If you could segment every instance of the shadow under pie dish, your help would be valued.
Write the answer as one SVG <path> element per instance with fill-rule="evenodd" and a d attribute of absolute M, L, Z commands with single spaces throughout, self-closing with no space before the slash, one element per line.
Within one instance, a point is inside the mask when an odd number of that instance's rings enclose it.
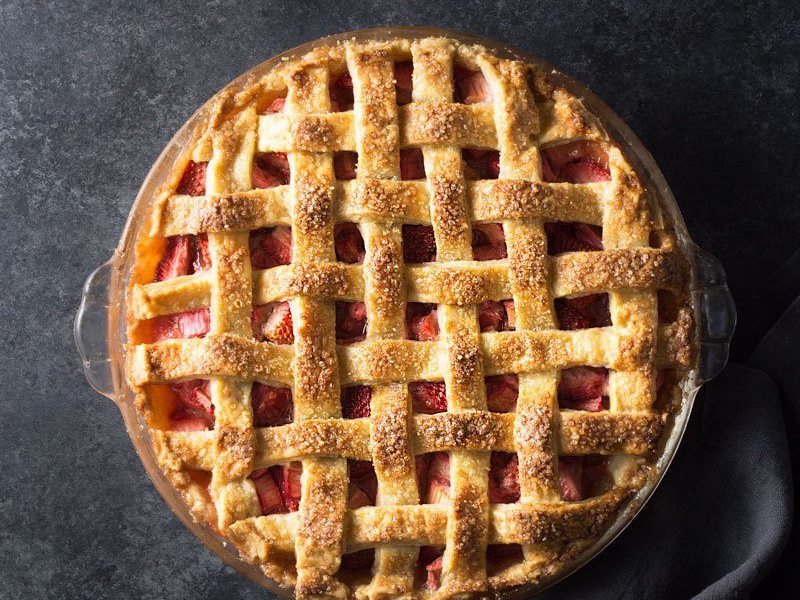
<path fill-rule="evenodd" d="M 446 32 L 380 30 L 322 40 L 263 64 L 218 94 L 176 136 L 143 187 L 107 287 L 120 296 L 119 312 L 109 316 L 109 344 L 128 340 L 109 379 L 147 469 L 178 514 L 211 548 L 273 590 L 302 597 L 487 596 L 539 589 L 586 561 L 622 529 L 649 495 L 674 453 L 697 387 L 723 364 L 733 318 L 718 265 L 694 247 L 655 166 L 637 164 L 648 156 L 538 62 Z M 722 334 L 710 332 L 709 321 L 722 323 Z M 77 338 L 86 359 L 85 333 Z"/>

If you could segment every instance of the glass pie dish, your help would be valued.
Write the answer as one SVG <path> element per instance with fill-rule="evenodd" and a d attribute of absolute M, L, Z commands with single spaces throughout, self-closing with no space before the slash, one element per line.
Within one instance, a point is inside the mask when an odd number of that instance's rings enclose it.
<path fill-rule="evenodd" d="M 536 592 L 583 565 L 610 543 L 635 516 L 656 488 L 674 455 L 686 426 L 694 399 L 701 385 L 719 373 L 727 360 L 728 346 L 735 324 L 735 309 L 725 283 L 724 271 L 719 263 L 691 241 L 674 198 L 653 159 L 626 125 L 604 104 L 583 86 L 557 71 L 540 59 L 484 39 L 437 29 L 409 28 L 388 28 L 345 33 L 321 39 L 283 53 L 255 67 L 229 84 L 219 93 L 235 93 L 288 58 L 302 55 L 317 47 L 345 40 L 386 40 L 397 38 L 447 37 L 465 43 L 476 43 L 490 49 L 500 57 L 517 58 L 539 67 L 555 85 L 563 87 L 581 100 L 588 110 L 596 116 L 630 161 L 648 195 L 659 202 L 675 232 L 680 249 L 691 264 L 690 300 L 696 321 L 695 341 L 698 351 L 698 364 L 681 383 L 682 401 L 665 439 L 654 474 L 619 513 L 601 537 L 572 561 L 570 567 L 536 584 Z M 192 116 L 167 145 L 147 176 L 137 196 L 118 246 L 111 259 L 95 270 L 87 280 L 75 324 L 75 336 L 87 378 L 97 391 L 113 400 L 121 411 L 128 433 L 152 481 L 172 509 L 201 542 L 232 566 L 273 593 L 286 596 L 287 590 L 279 587 L 256 567 L 240 558 L 238 552 L 225 539 L 210 528 L 194 520 L 183 499 L 159 468 L 150 438 L 150 431 L 136 409 L 133 392 L 124 376 L 128 292 L 136 258 L 134 248 L 146 218 L 147 210 L 177 161 L 192 141 L 199 122 L 206 117 L 211 105 L 210 100 Z M 530 594 L 533 590 L 524 587 L 508 594 Z"/>

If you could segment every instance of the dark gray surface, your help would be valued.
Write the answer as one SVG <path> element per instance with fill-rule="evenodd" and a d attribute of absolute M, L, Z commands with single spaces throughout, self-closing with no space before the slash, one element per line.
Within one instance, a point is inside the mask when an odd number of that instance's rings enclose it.
<path fill-rule="evenodd" d="M 742 320 L 734 350 L 743 360 L 775 315 L 763 309 L 763 282 L 799 246 L 800 204 L 797 200 L 798 140 L 797 89 L 800 48 L 797 3 L 751 4 L 737 11 L 713 2 L 677 3 L 623 1 L 610 3 L 518 2 L 437 4 L 403 0 L 370 6 L 330 1 L 315 8 L 300 3 L 170 2 L 161 7 L 119 2 L 76 3 L 6 2 L 0 6 L 0 194 L 4 208 L 0 226 L 2 278 L 7 288 L 0 301 L 2 400 L 0 404 L 0 598 L 256 598 L 261 592 L 225 566 L 185 532 L 146 479 L 114 406 L 84 384 L 70 330 L 83 279 L 112 252 L 140 182 L 165 143 L 195 108 L 233 77 L 277 52 L 328 33 L 387 24 L 424 24 L 474 31 L 536 53 L 588 84 L 629 123 L 658 161 L 672 187 L 695 239 L 725 262 Z"/>

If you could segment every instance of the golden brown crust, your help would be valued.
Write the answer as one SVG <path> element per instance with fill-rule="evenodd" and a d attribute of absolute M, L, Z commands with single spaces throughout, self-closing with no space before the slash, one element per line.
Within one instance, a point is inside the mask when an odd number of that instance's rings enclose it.
<path fill-rule="evenodd" d="M 130 344 L 125 372 L 148 422 L 160 466 L 185 497 L 194 517 L 210 522 L 271 578 L 307 598 L 405 598 L 488 596 L 554 575 L 598 538 L 650 474 L 674 404 L 664 411 L 655 408 L 656 370 L 672 367 L 682 374 L 695 365 L 694 324 L 688 297 L 689 269 L 677 243 L 623 155 L 579 99 L 555 87 L 534 68 L 452 40 L 428 38 L 324 47 L 282 64 L 238 94 L 222 94 L 158 199 L 137 247 L 140 262 L 129 299 L 131 330 L 158 316 L 209 307 L 211 327 L 205 338 Z M 214 431 L 175 432 L 156 424 L 149 391 L 153 385 L 197 378 L 208 379 L 217 422 Z M 611 181 L 585 184 L 543 183 L 539 148 L 576 138 L 596 140 L 608 146 Z M 579 503 L 562 501 L 558 472 L 558 455 L 608 454 L 617 465 L 610 491 Z M 295 514 L 261 516 L 250 471 L 295 460 L 303 462 L 300 508 Z M 610 409 L 599 413 L 559 409 L 556 389 L 560 370 L 581 365 L 608 367 Z M 166 236 L 207 233 L 213 270 L 154 283 L 152 275 Z M 553 305 L 556 297 L 608 292 L 613 326 L 573 331 L 558 330 Z M 293 388 L 294 422 L 278 427 L 254 428 L 249 399 L 252 381 Z M 292 264 L 253 272 L 248 257 L 248 231 L 278 225 L 292 226 Z M 604 250 L 547 256 L 545 221 L 575 221 L 602 226 Z M 430 452 L 450 453 L 451 504 L 419 505 L 414 456 Z M 281 346 L 253 340 L 249 316 L 254 305 L 289 300 L 294 324 L 294 344 Z M 519 458 L 520 503 L 490 505 L 487 475 L 491 451 L 515 452 Z M 346 459 L 373 461 L 380 505 L 348 510 Z M 335 344 L 334 301 L 365 301 L 368 317 L 367 339 L 349 346 Z M 252 190 L 251 167 L 255 152 L 287 152 L 291 173 L 290 185 Z M 440 337 L 432 343 L 406 340 L 404 315 L 406 302 L 438 303 Z M 407 223 L 432 225 L 437 248 L 436 263 L 404 265 L 401 226 Z M 509 258 L 485 262 L 473 261 L 471 239 L 474 222 L 502 222 Z M 482 71 L 494 101 L 467 105 L 453 102 L 453 68 L 458 65 Z M 488 412 L 483 377 L 509 373 L 520 376 L 516 413 Z M 433 415 L 413 414 L 407 383 L 420 380 L 446 383 L 448 411 Z M 515 301 L 516 331 L 480 334 L 475 304 L 508 299 Z M 362 265 L 336 262 L 332 228 L 340 222 L 358 222 L 367 253 Z M 465 181 L 461 153 L 462 147 L 499 149 L 500 177 L 496 180 Z M 445 546 L 440 587 L 434 594 L 420 588 L 415 568 L 419 545 Z M 341 419 L 340 388 L 361 383 L 372 387 L 371 418 Z M 345 580 L 338 571 L 342 553 L 376 547 L 375 563 L 367 583 Z M 208 163 L 205 195 L 197 198 L 174 193 L 189 158 Z M 355 110 L 331 113 L 328 85 L 346 67 L 354 82 Z M 521 544 L 524 560 L 490 575 L 485 562 L 488 544 Z M 412 103 L 396 106 L 393 62 L 410 58 L 414 63 Z M 401 182 L 399 151 L 410 146 L 422 148 L 427 179 Z M 334 180 L 333 152 L 358 152 L 357 178 L 351 182 Z M 656 293 L 661 288 L 677 295 L 681 306 L 675 323 L 658 324 Z M 277 114 L 256 114 L 260 99 L 286 94 L 286 110 Z M 196 472 L 211 472 L 208 492 L 196 481 Z"/>

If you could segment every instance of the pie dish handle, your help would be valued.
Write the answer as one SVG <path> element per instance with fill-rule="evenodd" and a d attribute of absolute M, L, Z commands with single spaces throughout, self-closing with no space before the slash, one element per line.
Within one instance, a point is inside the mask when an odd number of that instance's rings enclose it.
<path fill-rule="evenodd" d="M 94 390 L 116 401 L 116 389 L 114 375 L 114 362 L 111 357 L 109 344 L 111 327 L 109 310 L 111 306 L 110 296 L 113 274 L 117 267 L 117 261 L 113 258 L 92 272 L 84 284 L 80 305 L 74 323 L 74 334 L 76 345 L 82 361 L 83 370 L 88 381 Z"/>
<path fill-rule="evenodd" d="M 727 286 L 725 272 L 722 265 L 714 256 L 697 246 L 694 253 L 695 261 L 696 285 L 692 292 L 699 317 L 699 365 L 697 379 L 698 385 L 707 382 L 719 375 L 727 363 L 730 343 L 736 324 L 737 316 L 734 300 Z"/>

